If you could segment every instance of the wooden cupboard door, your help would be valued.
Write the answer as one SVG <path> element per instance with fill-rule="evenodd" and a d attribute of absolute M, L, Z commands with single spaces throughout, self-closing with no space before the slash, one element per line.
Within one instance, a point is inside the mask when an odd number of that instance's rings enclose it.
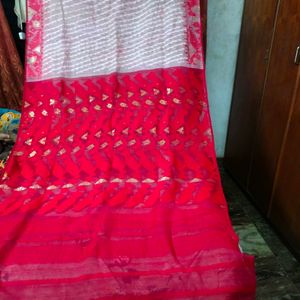
<path fill-rule="evenodd" d="M 300 257 L 300 86 L 299 84 L 300 70 L 299 66 L 298 81 L 298 89 L 296 95 L 290 122 L 286 137 L 285 144 L 280 160 L 278 171 L 275 183 L 275 187 L 269 212 L 269 216 L 272 222 L 285 237 Z"/>
<path fill-rule="evenodd" d="M 249 181 L 248 190 L 257 204 L 263 212 L 267 212 L 272 192 L 273 185 L 280 154 L 282 147 L 285 132 L 287 128 L 292 101 L 296 86 L 297 76 L 299 68 L 294 62 L 296 48 L 299 44 L 300 40 L 300 0 L 281 0 L 279 6 L 276 28 L 270 59 L 270 64 L 261 108 L 260 115 L 254 148 L 253 161 Z"/>
<path fill-rule="evenodd" d="M 231 110 L 224 162 L 226 168 L 239 182 L 244 187 L 246 187 L 248 178 L 255 131 L 259 109 L 264 87 L 265 76 L 268 66 L 270 50 L 278 2 L 278 0 L 246 0 L 244 10 L 237 67 L 235 85 Z"/>

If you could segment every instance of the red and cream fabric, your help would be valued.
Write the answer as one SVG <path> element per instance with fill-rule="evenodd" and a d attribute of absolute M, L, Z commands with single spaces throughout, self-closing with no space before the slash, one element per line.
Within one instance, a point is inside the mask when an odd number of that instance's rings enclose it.
<path fill-rule="evenodd" d="M 255 288 L 254 258 L 241 252 L 229 218 L 216 161 L 207 97 L 201 33 L 199 0 L 79 0 L 28 0 L 28 14 L 26 79 L 21 124 L 17 141 L 1 177 L 0 188 L 0 299 L 131 299 L 254 299 Z"/>

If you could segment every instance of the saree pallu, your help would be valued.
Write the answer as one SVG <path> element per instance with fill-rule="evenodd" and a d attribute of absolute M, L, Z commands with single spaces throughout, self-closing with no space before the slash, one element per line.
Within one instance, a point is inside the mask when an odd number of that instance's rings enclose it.
<path fill-rule="evenodd" d="M 17 140 L 6 166 L 1 175 L 0 218 L 0 299 L 77 299 L 152 299 L 253 299 L 255 292 L 254 258 L 241 252 L 238 238 L 231 225 L 217 167 L 207 96 L 201 34 L 200 9 L 198 0 L 28 0 L 26 80 L 22 116 Z"/>

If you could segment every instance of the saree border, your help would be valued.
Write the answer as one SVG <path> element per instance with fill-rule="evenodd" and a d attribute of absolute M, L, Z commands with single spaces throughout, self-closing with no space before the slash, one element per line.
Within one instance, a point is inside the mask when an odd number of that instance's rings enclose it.
<path fill-rule="evenodd" d="M 200 69 L 204 69 L 204 54 L 203 41 L 202 32 L 201 11 L 200 0 L 185 0 L 186 19 L 187 37 L 187 43 L 186 41 L 187 49 L 187 58 L 188 58 L 187 62 L 191 67 L 195 67 Z"/>
<path fill-rule="evenodd" d="M 27 40 L 26 45 L 26 70 L 25 81 L 37 80 L 41 78 L 42 72 L 43 43 L 43 26 L 44 28 L 43 19 L 43 0 L 27 0 L 27 27 L 26 36 Z"/>

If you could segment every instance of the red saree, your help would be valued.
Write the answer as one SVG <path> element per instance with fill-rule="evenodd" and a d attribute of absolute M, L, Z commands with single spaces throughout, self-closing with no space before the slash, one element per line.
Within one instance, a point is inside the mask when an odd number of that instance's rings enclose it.
<path fill-rule="evenodd" d="M 77 299 L 152 299 L 255 299 L 255 275 L 253 258 L 240 252 L 237 236 L 231 225 L 217 167 L 208 106 L 202 46 L 199 0 L 103 0 L 99 1 L 29 0 L 28 7 L 26 80 L 21 124 L 17 141 L 1 177 L 0 212 L 0 299 Z"/>

